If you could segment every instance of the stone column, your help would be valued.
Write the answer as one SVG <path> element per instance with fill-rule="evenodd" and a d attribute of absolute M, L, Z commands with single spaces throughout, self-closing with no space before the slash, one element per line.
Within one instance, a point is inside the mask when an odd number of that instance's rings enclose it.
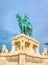
<path fill-rule="evenodd" d="M 20 50 L 23 50 L 24 52 L 25 48 L 25 41 L 24 40 L 20 40 Z"/>
<path fill-rule="evenodd" d="M 15 44 L 13 40 L 12 42 L 12 47 L 11 52 L 15 52 Z"/>
<path fill-rule="evenodd" d="M 39 54 L 39 45 L 37 45 L 36 50 L 36 54 Z"/>
<path fill-rule="evenodd" d="M 33 44 L 31 43 L 30 42 L 29 50 L 31 54 L 34 54 Z"/>

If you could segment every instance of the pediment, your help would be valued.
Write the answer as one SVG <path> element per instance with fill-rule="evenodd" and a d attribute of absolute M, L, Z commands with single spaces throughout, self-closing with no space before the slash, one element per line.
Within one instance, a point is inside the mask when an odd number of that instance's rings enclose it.
<path fill-rule="evenodd" d="M 29 40 L 30 40 L 36 43 L 41 43 L 35 39 L 24 34 L 21 34 L 17 36 L 12 38 L 12 40 L 20 40 L 18 39 L 22 40 L 20 39 Z"/>

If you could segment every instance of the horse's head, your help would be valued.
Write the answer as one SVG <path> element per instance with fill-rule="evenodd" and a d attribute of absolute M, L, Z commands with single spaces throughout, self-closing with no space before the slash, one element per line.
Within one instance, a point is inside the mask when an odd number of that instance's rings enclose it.
<path fill-rule="evenodd" d="M 19 23 L 21 19 L 21 16 L 18 14 L 17 13 L 16 17 L 18 21 Z"/>

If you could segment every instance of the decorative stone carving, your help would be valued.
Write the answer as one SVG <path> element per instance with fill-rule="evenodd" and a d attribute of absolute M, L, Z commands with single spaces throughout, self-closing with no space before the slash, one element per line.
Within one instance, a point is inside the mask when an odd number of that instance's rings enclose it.
<path fill-rule="evenodd" d="M 43 53 L 42 51 L 42 55 L 47 55 L 47 48 L 44 48 Z"/>
<path fill-rule="evenodd" d="M 6 53 L 4 54 L 8 53 L 8 48 L 7 50 L 6 45 L 3 45 L 2 48 L 2 52 L 3 54 Z"/>

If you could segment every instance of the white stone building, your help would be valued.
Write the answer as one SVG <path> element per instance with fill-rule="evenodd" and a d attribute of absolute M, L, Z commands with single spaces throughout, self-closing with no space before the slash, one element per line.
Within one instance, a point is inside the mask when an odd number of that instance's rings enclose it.
<path fill-rule="evenodd" d="M 39 48 L 40 42 L 39 42 L 36 40 L 30 37 L 23 34 L 17 36 L 13 38 L 12 39 L 12 47 L 10 52 L 8 54 L 8 50 L 4 44 L 2 48 L 2 53 L 0 55 L 0 65 L 46 65 L 44 64 L 48 65 L 48 56 L 46 51 L 48 50 L 44 49 L 43 54 L 42 52 L 42 56 L 39 52 Z"/>

